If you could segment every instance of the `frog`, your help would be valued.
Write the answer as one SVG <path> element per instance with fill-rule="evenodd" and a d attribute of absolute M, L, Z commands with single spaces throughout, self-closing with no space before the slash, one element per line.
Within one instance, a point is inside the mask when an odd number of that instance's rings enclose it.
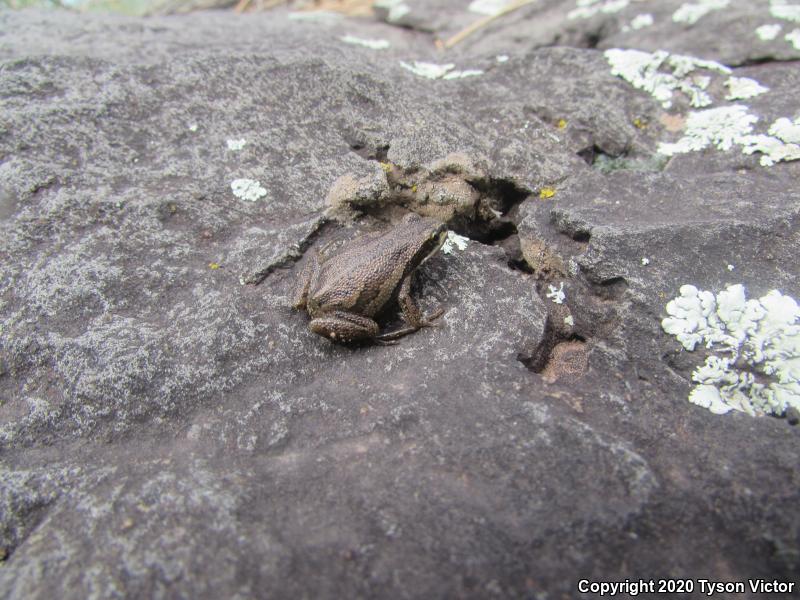
<path fill-rule="evenodd" d="M 434 321 L 444 313 L 442 308 L 425 317 L 411 297 L 411 283 L 413 274 L 441 248 L 447 237 L 447 226 L 436 219 L 421 216 L 413 212 L 408 214 L 394 227 L 387 231 L 367 233 L 346 243 L 334 252 L 329 252 L 327 247 L 311 255 L 301 271 L 292 300 L 293 308 L 307 311 L 310 317 L 309 330 L 334 342 L 345 344 L 370 340 L 386 343 L 396 343 L 397 339 L 425 327 L 435 326 Z M 406 327 L 382 335 L 375 317 L 386 308 L 396 296 Z"/>

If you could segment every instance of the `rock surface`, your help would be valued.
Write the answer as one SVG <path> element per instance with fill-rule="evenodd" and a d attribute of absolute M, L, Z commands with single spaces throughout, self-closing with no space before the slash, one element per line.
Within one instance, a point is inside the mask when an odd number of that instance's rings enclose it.
<path fill-rule="evenodd" d="M 577 17 L 575 2 L 540 1 L 498 19 L 444 51 L 435 47 L 481 16 L 462 3 L 408 1 L 369 20 L 276 11 L 243 16 L 221 13 L 138 19 L 30 11 L 0 13 L 0 229 L 0 591 L 7 598 L 490 597 L 564 598 L 578 596 L 578 582 L 672 578 L 794 581 L 800 565 L 800 433 L 787 419 L 713 414 L 686 401 L 702 352 L 688 353 L 660 328 L 666 304 L 687 283 L 716 291 L 743 282 L 753 297 L 774 289 L 800 299 L 796 248 L 800 245 L 800 160 L 763 165 L 764 152 L 747 153 L 746 134 L 766 134 L 776 119 L 799 119 L 800 50 L 784 37 L 800 24 L 771 14 L 777 3 L 736 1 L 686 23 L 679 1 L 633 2 L 616 12 L 597 1 Z M 334 240 L 387 226 L 408 209 L 446 217 L 455 230 L 472 238 L 467 247 L 427 262 L 414 289 L 424 308 L 445 307 L 439 328 L 423 329 L 393 345 L 335 346 L 307 331 L 308 316 L 289 310 L 288 299 L 302 256 Z M 669 105 L 612 73 L 610 47 L 695 55 L 731 67 L 697 66 L 685 77 L 661 58 L 657 68 L 681 81 Z M 751 132 L 709 134 L 702 149 L 671 155 L 664 148 L 690 134 L 693 112 L 746 105 Z M 770 91 L 748 99 L 728 98 L 730 76 L 751 78 Z M 236 179 L 251 180 L 251 200 L 233 194 Z M 765 41 L 754 30 L 777 23 L 781 33 Z M 698 89 L 708 95 L 709 106 L 691 106 Z M 365 40 L 390 42 L 383 50 L 362 45 Z M 423 63 L 446 65 L 437 77 Z"/>

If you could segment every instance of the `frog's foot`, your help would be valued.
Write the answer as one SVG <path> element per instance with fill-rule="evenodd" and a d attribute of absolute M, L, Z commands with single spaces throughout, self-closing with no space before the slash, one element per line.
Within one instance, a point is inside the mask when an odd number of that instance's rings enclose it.
<path fill-rule="evenodd" d="M 343 311 L 335 311 L 313 319 L 309 324 L 309 330 L 316 334 L 321 335 L 335 342 L 346 343 L 377 337 L 380 331 L 377 322 L 367 317 Z"/>
<path fill-rule="evenodd" d="M 432 321 L 444 315 L 444 309 L 440 308 L 430 315 L 424 318 L 420 318 L 413 324 L 411 324 L 407 327 L 378 336 L 376 336 L 375 340 L 382 342 L 394 340 L 416 331 L 424 327 L 438 327 L 441 325 Z"/>

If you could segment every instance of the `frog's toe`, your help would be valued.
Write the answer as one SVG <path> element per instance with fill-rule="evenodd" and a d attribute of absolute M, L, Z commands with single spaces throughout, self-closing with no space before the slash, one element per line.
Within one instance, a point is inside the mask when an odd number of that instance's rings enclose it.
<path fill-rule="evenodd" d="M 421 327 L 438 327 L 442 325 L 439 323 L 434 323 L 433 321 L 441 317 L 445 312 L 444 308 L 440 308 L 423 318 L 420 324 Z"/>

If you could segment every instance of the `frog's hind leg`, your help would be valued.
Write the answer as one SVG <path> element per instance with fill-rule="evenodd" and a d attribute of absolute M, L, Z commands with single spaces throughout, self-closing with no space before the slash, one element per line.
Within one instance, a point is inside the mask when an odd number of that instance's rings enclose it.
<path fill-rule="evenodd" d="M 319 269 L 319 259 L 317 253 L 313 253 L 307 260 L 301 271 L 292 294 L 292 308 L 299 309 L 305 308 L 309 290 L 311 283 L 314 280 Z"/>
<path fill-rule="evenodd" d="M 324 336 L 335 342 L 347 343 L 376 337 L 379 332 L 379 326 L 373 319 L 344 311 L 334 311 L 313 319 L 309 324 L 309 330 L 316 334 Z"/>
<path fill-rule="evenodd" d="M 398 299 L 404 319 L 408 325 L 407 327 L 378 336 L 376 339 L 383 341 L 394 340 L 407 334 L 412 333 L 423 327 L 439 326 L 432 322 L 444 314 L 444 310 L 440 308 L 430 315 L 425 318 L 411 296 L 411 273 L 403 281 L 399 292 Z"/>

